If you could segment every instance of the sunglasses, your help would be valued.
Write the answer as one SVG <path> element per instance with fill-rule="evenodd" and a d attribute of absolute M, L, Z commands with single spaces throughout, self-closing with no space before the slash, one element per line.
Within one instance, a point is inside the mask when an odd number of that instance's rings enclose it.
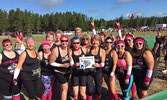
<path fill-rule="evenodd" d="M 61 42 L 68 42 L 68 40 L 61 40 Z"/>
<path fill-rule="evenodd" d="M 111 44 L 113 42 L 107 42 L 105 43 L 110 43 Z"/>
<path fill-rule="evenodd" d="M 129 39 L 127 39 L 125 40 L 130 42 L 132 40 Z"/>
<path fill-rule="evenodd" d="M 122 44 L 118 44 L 117 47 L 124 47 L 124 45 Z"/>
<path fill-rule="evenodd" d="M 88 40 L 88 38 L 84 38 L 81 40 Z"/>
<path fill-rule="evenodd" d="M 9 46 L 10 45 L 11 47 L 12 43 L 8 43 L 3 46 Z"/>
<path fill-rule="evenodd" d="M 80 42 L 73 42 L 73 44 L 80 44 Z"/>
<path fill-rule="evenodd" d="M 135 45 L 142 45 L 144 43 L 140 42 L 136 42 Z"/>

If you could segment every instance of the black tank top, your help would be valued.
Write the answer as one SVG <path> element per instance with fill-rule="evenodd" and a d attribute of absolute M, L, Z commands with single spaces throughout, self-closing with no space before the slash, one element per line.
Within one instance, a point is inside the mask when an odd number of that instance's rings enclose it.
<path fill-rule="evenodd" d="M 82 57 L 84 55 L 85 56 L 84 52 L 83 51 L 81 47 L 81 54 L 79 55 L 75 55 L 73 51 L 72 52 L 72 57 L 74 61 L 74 63 L 79 62 L 79 57 Z"/>
<path fill-rule="evenodd" d="M 95 56 L 95 63 L 99 63 L 100 65 L 101 61 L 100 52 L 100 48 L 99 46 L 98 54 L 97 55 L 93 55 L 91 52 L 92 50 L 92 46 L 88 54 L 88 56 Z"/>
<path fill-rule="evenodd" d="M 103 73 L 110 74 L 113 68 L 113 57 L 111 57 L 111 54 L 112 50 L 115 50 L 113 49 L 109 50 L 111 51 L 106 55 L 105 65 L 102 69 Z"/>
<path fill-rule="evenodd" d="M 0 69 L 0 73 L 1 72 L 5 74 L 12 75 L 14 74 L 15 67 L 16 68 L 18 62 L 19 54 L 18 53 L 14 51 L 16 56 L 15 57 L 11 59 L 6 56 L 3 52 L 2 50 L 2 61 Z"/>
<path fill-rule="evenodd" d="M 50 66 L 49 61 L 49 60 L 44 57 L 44 52 L 42 52 L 42 60 L 40 64 L 41 66 L 41 74 L 44 75 L 53 75 L 54 74 L 53 67 Z"/>
<path fill-rule="evenodd" d="M 26 57 L 24 62 L 22 66 L 22 70 L 23 69 L 21 73 L 21 79 L 26 80 L 34 80 L 38 79 L 39 72 L 40 70 L 39 71 L 40 63 L 39 58 L 37 54 L 36 53 L 36 57 L 34 58 L 30 57 L 27 51 L 28 50 L 25 50 L 26 54 Z"/>
<path fill-rule="evenodd" d="M 61 48 L 57 47 L 58 51 L 58 56 L 55 62 L 62 64 L 67 63 L 69 63 L 69 58 L 68 53 L 66 56 L 62 57 L 60 53 L 60 49 Z M 59 68 L 61 67 L 54 67 L 54 69 L 55 69 L 62 72 L 69 72 L 70 71 L 70 67 L 67 68 L 63 67 Z"/>
<path fill-rule="evenodd" d="M 133 56 L 133 70 L 132 71 L 134 75 L 139 76 L 145 76 L 148 68 L 147 67 L 147 66 L 144 60 L 143 56 Z M 142 74 L 141 75 L 141 73 L 142 73 Z"/>

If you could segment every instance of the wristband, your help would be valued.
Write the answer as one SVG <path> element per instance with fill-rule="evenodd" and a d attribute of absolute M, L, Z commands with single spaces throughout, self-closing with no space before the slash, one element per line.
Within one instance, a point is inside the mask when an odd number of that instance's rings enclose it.
<path fill-rule="evenodd" d="M 95 26 L 92 26 L 92 29 L 95 29 Z"/>
<path fill-rule="evenodd" d="M 104 63 L 100 63 L 99 66 L 100 68 L 104 67 Z"/>
<path fill-rule="evenodd" d="M 111 72 L 110 75 L 111 78 L 115 77 L 114 76 L 114 72 Z"/>
<path fill-rule="evenodd" d="M 73 64 L 73 68 L 76 68 L 76 64 Z"/>
<path fill-rule="evenodd" d="M 130 79 L 130 75 L 126 75 L 126 79 Z"/>
<path fill-rule="evenodd" d="M 151 78 L 147 77 L 145 78 L 145 82 L 150 82 Z"/>
<path fill-rule="evenodd" d="M 74 65 L 74 61 L 70 61 L 70 66 L 73 66 Z"/>
<path fill-rule="evenodd" d="M 99 64 L 100 69 L 102 66 L 102 64 Z"/>
<path fill-rule="evenodd" d="M 147 70 L 146 77 L 147 77 L 151 78 L 153 71 L 151 70 Z"/>
<path fill-rule="evenodd" d="M 127 75 L 131 75 L 132 67 L 133 66 L 128 66 L 127 73 Z"/>

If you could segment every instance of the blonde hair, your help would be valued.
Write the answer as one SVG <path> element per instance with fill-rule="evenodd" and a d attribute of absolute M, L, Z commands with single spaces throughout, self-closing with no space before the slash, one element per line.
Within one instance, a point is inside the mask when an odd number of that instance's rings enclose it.
<path fill-rule="evenodd" d="M 93 41 L 92 37 L 93 38 L 95 38 L 99 40 L 101 45 L 101 37 L 97 34 L 92 36 L 91 41 Z"/>
<path fill-rule="evenodd" d="M 31 37 L 29 37 L 25 39 L 26 44 L 28 40 L 33 40 L 35 43 L 35 40 Z"/>
<path fill-rule="evenodd" d="M 85 33 L 83 33 L 81 37 L 81 41 L 82 43 L 82 39 L 85 37 L 88 37 L 89 43 L 91 42 L 91 36 L 89 34 Z"/>
<path fill-rule="evenodd" d="M 57 30 L 55 34 L 56 36 L 57 34 L 58 33 L 62 34 L 63 32 L 60 30 Z"/>
<path fill-rule="evenodd" d="M 78 27 L 75 29 L 75 33 L 78 29 L 79 30 L 82 32 L 82 29 Z"/>

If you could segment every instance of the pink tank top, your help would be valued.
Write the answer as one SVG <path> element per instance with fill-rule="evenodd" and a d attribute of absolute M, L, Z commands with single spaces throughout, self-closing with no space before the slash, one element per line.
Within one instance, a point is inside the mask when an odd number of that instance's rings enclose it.
<path fill-rule="evenodd" d="M 125 59 L 126 50 L 123 55 L 123 57 L 119 58 L 118 58 L 117 62 L 117 66 L 121 68 L 124 68 L 126 71 L 128 67 L 126 60 Z"/>

